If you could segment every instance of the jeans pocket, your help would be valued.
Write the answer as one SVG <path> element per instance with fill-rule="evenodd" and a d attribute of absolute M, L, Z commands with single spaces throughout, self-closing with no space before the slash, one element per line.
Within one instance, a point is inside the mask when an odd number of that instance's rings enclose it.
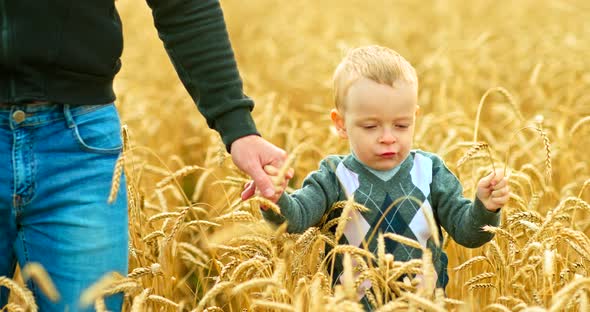
<path fill-rule="evenodd" d="M 121 152 L 122 148 L 121 126 L 120 119 L 114 104 L 108 104 L 97 109 L 87 110 L 77 115 L 73 107 L 72 119 L 73 123 L 71 127 L 74 138 L 77 142 L 82 150 L 89 152 L 104 154 L 117 154 Z"/>

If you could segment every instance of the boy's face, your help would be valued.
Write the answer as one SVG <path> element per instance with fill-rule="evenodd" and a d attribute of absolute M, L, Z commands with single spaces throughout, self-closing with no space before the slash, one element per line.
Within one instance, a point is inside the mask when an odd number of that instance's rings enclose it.
<path fill-rule="evenodd" d="M 331 117 L 341 137 L 348 139 L 352 150 L 362 163 L 376 170 L 389 170 L 400 164 L 408 155 L 412 146 L 416 114 L 418 109 L 416 85 L 403 82 L 396 82 L 396 88 L 378 83 L 366 78 L 361 78 L 351 85 L 345 98 L 344 109 L 340 111 L 333 109 L 331 113 Z"/>

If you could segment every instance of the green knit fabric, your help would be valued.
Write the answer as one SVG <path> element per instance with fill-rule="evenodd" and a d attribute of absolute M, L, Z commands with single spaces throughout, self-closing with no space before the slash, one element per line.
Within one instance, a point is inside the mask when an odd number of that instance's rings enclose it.
<path fill-rule="evenodd" d="M 307 176 L 301 188 L 291 194 L 283 194 L 278 202 L 282 215 L 278 215 L 269 210 L 263 212 L 263 216 L 272 223 L 281 224 L 287 220 L 289 232 L 300 233 L 312 226 L 321 226 L 320 222 L 325 213 L 329 214 L 327 221 L 339 217 L 342 209 L 330 211 L 330 207 L 336 202 L 346 200 L 352 194 L 355 201 L 370 209 L 362 214 L 362 218 L 366 224 L 368 231 L 358 233 L 363 236 L 359 247 L 366 247 L 376 254 L 378 232 L 392 232 L 419 241 L 432 251 L 434 265 L 438 276 L 437 287 L 445 287 L 448 282 L 447 267 L 447 256 L 441 248 L 435 245 L 431 231 L 425 221 L 423 210 L 431 212 L 437 224 L 437 231 L 442 243 L 441 226 L 459 244 L 472 248 L 479 247 L 493 238 L 493 234 L 483 231 L 482 226 L 487 225 L 498 226 L 501 213 L 488 211 L 479 199 L 469 200 L 463 196 L 463 189 L 458 179 L 445 165 L 442 159 L 434 154 L 414 149 L 399 166 L 399 170 L 391 179 L 384 181 L 372 173 L 352 155 L 340 156 L 329 156 L 320 162 L 320 168 Z M 394 255 L 396 261 L 406 261 L 422 257 L 420 250 L 386 239 L 386 252 Z M 338 258 L 333 275 L 336 281 L 343 268 Z M 352 236 L 343 235 L 339 243 L 348 244 Z"/>

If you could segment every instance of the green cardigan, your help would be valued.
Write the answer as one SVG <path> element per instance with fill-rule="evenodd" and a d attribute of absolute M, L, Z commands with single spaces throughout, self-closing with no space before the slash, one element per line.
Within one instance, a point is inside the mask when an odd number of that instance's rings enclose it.
<path fill-rule="evenodd" d="M 302 232 L 318 223 L 334 202 L 345 200 L 352 194 L 355 201 L 368 208 L 367 212 L 355 213 L 347 224 L 340 243 L 361 246 L 366 243 L 370 251 L 376 253 L 378 232 L 392 232 L 416 240 L 423 246 L 432 250 L 434 265 L 438 276 L 437 287 L 445 287 L 448 282 L 447 267 L 447 257 L 444 251 L 435 245 L 432 236 L 431 230 L 422 211 L 428 211 L 434 218 L 442 241 L 441 225 L 455 241 L 464 246 L 474 248 L 482 245 L 493 238 L 493 234 L 481 230 L 482 226 L 487 225 L 498 226 L 501 213 L 488 211 L 479 199 L 472 201 L 464 197 L 462 186 L 456 177 L 445 165 L 442 159 L 434 154 L 414 149 L 401 164 L 397 173 L 387 181 L 382 180 L 372 173 L 352 155 L 342 156 L 329 156 L 321 161 L 319 170 L 310 173 L 303 182 L 303 186 L 292 194 L 283 194 L 277 203 L 281 209 L 282 216 L 275 214 L 271 210 L 263 211 L 263 216 L 269 221 L 276 224 L 287 222 L 289 232 Z M 421 250 L 386 239 L 386 252 L 393 254 L 397 261 L 405 261 L 422 257 Z M 340 209 L 331 213 L 328 220 L 338 217 L 343 210 Z M 335 278 L 341 273 L 341 264 L 336 263 Z"/>

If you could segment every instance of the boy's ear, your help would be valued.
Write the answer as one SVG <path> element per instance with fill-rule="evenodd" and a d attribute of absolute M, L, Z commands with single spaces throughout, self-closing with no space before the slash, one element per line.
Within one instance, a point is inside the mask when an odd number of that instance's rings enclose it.
<path fill-rule="evenodd" d="M 342 138 L 346 139 L 348 138 L 344 122 L 344 118 L 340 112 L 336 109 L 335 108 L 330 111 L 330 117 L 337 131 L 338 135 Z"/>
<path fill-rule="evenodd" d="M 418 116 L 420 115 L 420 105 L 417 104 L 416 106 L 416 110 L 415 115 Z"/>

